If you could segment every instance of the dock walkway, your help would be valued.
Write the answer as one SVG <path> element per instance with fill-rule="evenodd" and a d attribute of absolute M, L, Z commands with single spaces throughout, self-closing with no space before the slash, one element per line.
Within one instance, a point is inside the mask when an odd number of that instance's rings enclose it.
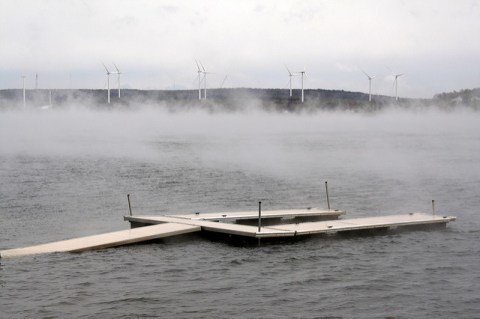
<path fill-rule="evenodd" d="M 79 252 L 87 250 L 99 249 L 124 245 L 147 241 L 176 235 L 199 231 L 202 229 L 198 226 L 175 223 L 166 223 L 161 224 L 126 230 L 78 238 L 60 241 L 16 249 L 11 249 L 0 251 L 0 258 L 6 258 L 45 253 L 60 252 Z"/>
<path fill-rule="evenodd" d="M 253 226 L 227 223 L 207 221 L 173 216 L 125 216 L 124 219 L 131 222 L 146 224 L 171 223 L 180 223 L 195 226 L 199 226 L 204 231 L 216 232 L 258 238 L 281 237 L 286 237 L 315 234 L 343 232 L 350 231 L 372 229 L 390 228 L 426 225 L 446 225 L 448 222 L 456 220 L 456 217 L 450 216 L 435 216 L 423 213 L 408 213 L 410 214 L 345 219 L 313 222 L 285 224 L 270 226 L 263 226 L 258 232 L 258 226 Z"/>
<path fill-rule="evenodd" d="M 336 210 L 328 210 L 317 208 L 307 208 L 303 209 L 275 210 L 261 211 L 262 219 L 293 218 L 299 218 L 306 217 L 313 218 L 318 217 L 331 219 L 335 219 L 342 215 L 346 215 L 346 211 Z M 172 217 L 189 219 L 194 220 L 217 221 L 255 220 L 258 219 L 258 212 L 250 211 L 244 211 L 242 212 L 231 212 L 209 213 L 182 214 L 168 215 Z"/>

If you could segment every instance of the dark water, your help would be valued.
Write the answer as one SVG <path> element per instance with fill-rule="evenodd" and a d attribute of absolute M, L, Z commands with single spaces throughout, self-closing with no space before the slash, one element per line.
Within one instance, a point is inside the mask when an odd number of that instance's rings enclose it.
<path fill-rule="evenodd" d="M 390 111 L 375 115 L 324 113 L 312 116 L 278 115 L 259 113 L 228 115 L 210 115 L 200 112 L 173 114 L 149 110 L 133 112 L 95 112 L 76 109 L 62 112 L 0 113 L 0 249 L 10 248 L 128 228 L 121 216 L 128 213 L 125 194 L 131 193 L 134 214 L 253 210 L 261 199 L 265 209 L 325 206 L 324 181 L 328 180 L 333 207 L 347 210 L 350 217 L 425 211 L 430 211 L 431 198 L 436 200 L 438 214 L 458 216 L 458 220 L 440 231 L 420 231 L 369 237 L 315 237 L 298 242 L 251 247 L 238 247 L 191 235 L 161 242 L 76 254 L 55 254 L 0 260 L 0 318 L 386 318 L 480 318 L 480 125 L 480 114 L 467 112 L 444 113 L 431 111 L 413 112 Z"/>

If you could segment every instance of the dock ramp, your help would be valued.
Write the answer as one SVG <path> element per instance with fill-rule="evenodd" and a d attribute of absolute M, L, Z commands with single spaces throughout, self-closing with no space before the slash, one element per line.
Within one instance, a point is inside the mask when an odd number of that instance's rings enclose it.
<path fill-rule="evenodd" d="M 0 252 L 0 258 L 7 258 L 45 253 L 62 252 L 76 252 L 113 247 L 131 244 L 162 238 L 193 232 L 200 231 L 201 227 L 193 225 L 180 224 L 176 223 L 167 223 L 149 226 L 108 233 L 60 241 L 21 248 L 4 250 Z"/>

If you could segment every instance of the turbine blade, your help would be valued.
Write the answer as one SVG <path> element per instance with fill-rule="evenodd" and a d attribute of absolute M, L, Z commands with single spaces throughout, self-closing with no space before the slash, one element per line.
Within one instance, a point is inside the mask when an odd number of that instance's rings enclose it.
<path fill-rule="evenodd" d="M 359 68 L 367 77 L 368 79 L 372 79 L 374 77 L 376 76 L 373 76 L 373 77 L 368 74 L 368 73 L 363 70 L 364 69 Z"/>
<path fill-rule="evenodd" d="M 200 60 L 199 62 L 203 70 L 203 72 L 207 72 L 206 71 L 202 63 L 201 62 Z"/>
<path fill-rule="evenodd" d="M 108 75 L 109 73 L 110 75 L 110 72 L 104 63 L 102 61 L 102 64 L 104 67 Z"/>
<path fill-rule="evenodd" d="M 201 72 L 201 70 L 198 62 L 195 58 L 195 62 L 197 66 L 198 71 Z"/>
<path fill-rule="evenodd" d="M 292 76 L 292 72 L 290 71 L 286 65 L 285 66 L 286 69 L 289 74 L 289 76 Z"/>
<path fill-rule="evenodd" d="M 121 73 L 115 63 L 114 62 L 114 66 L 118 74 L 120 74 Z"/>

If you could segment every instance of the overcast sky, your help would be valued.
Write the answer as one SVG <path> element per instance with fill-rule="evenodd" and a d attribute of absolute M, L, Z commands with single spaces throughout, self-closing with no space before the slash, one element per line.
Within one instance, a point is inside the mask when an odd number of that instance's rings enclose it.
<path fill-rule="evenodd" d="M 122 77 L 122 86 L 126 88 L 153 89 L 193 88 L 197 87 L 195 58 L 200 60 L 208 71 L 216 72 L 208 77 L 208 87 L 219 87 L 228 74 L 224 87 L 288 88 L 288 75 L 284 65 L 295 71 L 307 69 L 306 87 L 368 92 L 368 80 L 360 69 L 377 76 L 372 83 L 372 93 L 391 95 L 393 79 L 387 66 L 397 73 L 406 73 L 399 80 L 399 95 L 410 97 L 430 97 L 436 93 L 480 86 L 480 1 L 381 0 L 281 1 L 206 1 L 72 0 L 0 0 L 0 89 L 21 87 L 21 75 L 26 75 L 27 87 L 34 87 L 35 72 L 39 73 L 39 88 L 105 88 L 106 78 L 102 62 L 113 69 L 113 62 L 125 73 Z M 296 78 L 293 87 L 299 87 L 300 81 Z"/>

